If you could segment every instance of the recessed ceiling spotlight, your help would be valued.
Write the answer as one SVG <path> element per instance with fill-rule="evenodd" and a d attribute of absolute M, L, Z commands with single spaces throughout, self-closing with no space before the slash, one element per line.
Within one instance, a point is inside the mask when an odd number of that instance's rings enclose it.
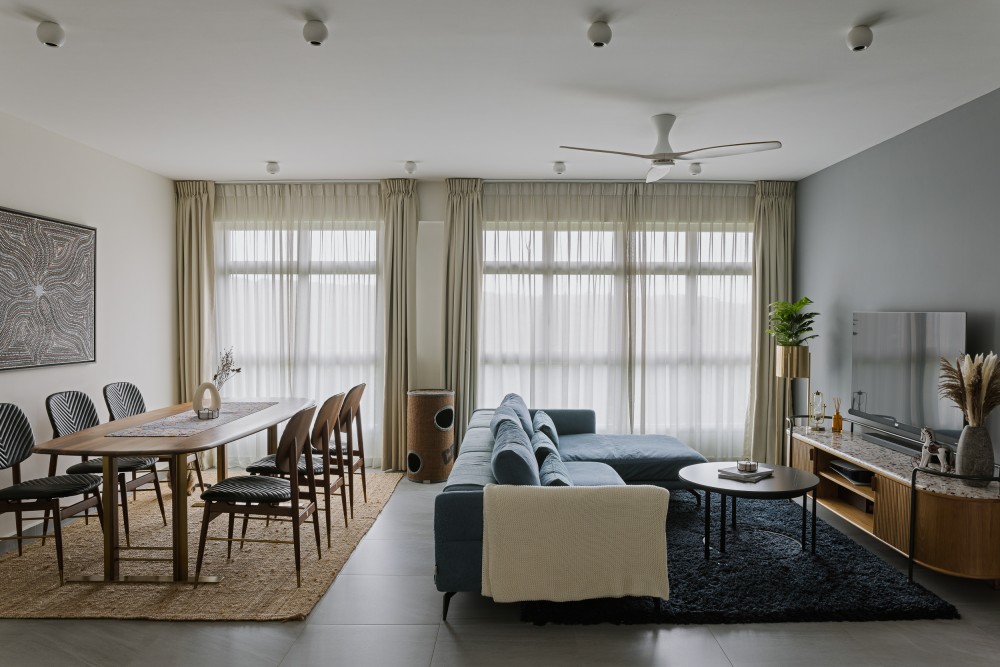
<path fill-rule="evenodd" d="M 561 161 L 555 161 L 553 165 L 552 169 L 554 173 L 558 175 L 562 175 L 566 171 L 566 167 L 565 162 Z"/>
<path fill-rule="evenodd" d="M 410 160 L 412 161 L 406 161 L 404 165 L 404 169 L 407 174 L 412 175 L 416 172 L 417 168 L 417 162 Z"/>
<path fill-rule="evenodd" d="M 871 47 L 873 40 L 873 33 L 870 27 L 866 25 L 859 25 L 853 27 L 849 32 L 847 36 L 847 44 L 850 49 L 855 52 L 859 52 L 864 51 Z"/>
<path fill-rule="evenodd" d="M 280 164 L 275 161 L 268 161 L 266 165 L 266 170 L 268 174 L 272 175 L 276 175 L 280 170 Z"/>
<path fill-rule="evenodd" d="M 40 42 L 49 47 L 57 48 L 63 44 L 65 40 L 65 32 L 59 24 L 51 21 L 43 21 L 37 26 L 36 34 Z"/>
<path fill-rule="evenodd" d="M 702 167 L 701 163 L 694 162 L 689 165 L 689 171 L 692 176 L 699 176 L 702 172 Z"/>
<path fill-rule="evenodd" d="M 327 39 L 329 32 L 325 24 L 321 21 L 313 19 L 306 22 L 303 29 L 303 37 L 310 45 L 319 46 Z"/>
<path fill-rule="evenodd" d="M 592 23 L 587 32 L 587 37 L 593 46 L 599 48 L 603 47 L 610 43 L 612 36 L 612 32 L 610 26 L 606 21 L 599 20 Z"/>

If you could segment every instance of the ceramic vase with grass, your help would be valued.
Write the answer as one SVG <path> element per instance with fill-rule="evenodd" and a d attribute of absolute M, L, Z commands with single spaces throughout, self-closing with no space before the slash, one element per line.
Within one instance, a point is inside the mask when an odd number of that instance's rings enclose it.
<path fill-rule="evenodd" d="M 956 473 L 986 478 L 994 476 L 994 452 L 990 435 L 985 425 L 986 418 L 1000 403 L 1000 372 L 997 355 L 992 352 L 986 355 L 979 354 L 974 357 L 968 354 L 958 357 L 953 367 L 945 358 L 941 359 L 941 376 L 939 387 L 941 396 L 950 400 L 961 410 L 967 423 L 960 436 L 957 447 Z M 990 483 L 986 480 L 962 480 L 967 486 L 984 487 Z"/>

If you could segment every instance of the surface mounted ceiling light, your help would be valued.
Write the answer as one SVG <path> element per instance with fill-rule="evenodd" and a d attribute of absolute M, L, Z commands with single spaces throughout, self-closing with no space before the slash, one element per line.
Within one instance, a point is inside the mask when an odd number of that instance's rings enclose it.
<path fill-rule="evenodd" d="M 702 167 L 701 163 L 694 162 L 689 165 L 689 171 L 691 175 L 696 176 L 700 175 L 702 172 Z"/>
<path fill-rule="evenodd" d="M 553 172 L 558 175 L 562 175 L 566 171 L 566 167 L 565 162 L 559 161 L 553 162 Z"/>
<path fill-rule="evenodd" d="M 314 46 L 320 46 L 327 38 L 329 34 L 327 27 L 322 21 L 316 20 L 310 20 L 305 23 L 303 30 L 303 36 L 308 43 Z"/>
<path fill-rule="evenodd" d="M 277 174 L 280 170 L 280 164 L 275 161 L 268 161 L 266 165 L 266 169 L 267 173 L 273 175 Z"/>
<path fill-rule="evenodd" d="M 404 169 L 407 174 L 413 175 L 417 169 L 417 163 L 414 161 L 406 161 L 404 165 Z"/>
<path fill-rule="evenodd" d="M 40 42 L 47 46 L 56 48 L 62 45 L 65 40 L 65 32 L 59 24 L 49 21 L 44 21 L 38 24 L 36 34 Z"/>
<path fill-rule="evenodd" d="M 612 36 L 612 32 L 608 23 L 604 21 L 595 21 L 590 26 L 587 33 L 587 37 L 593 46 L 598 48 L 603 47 L 610 43 Z"/>
<path fill-rule="evenodd" d="M 873 39 L 873 33 L 870 27 L 866 25 L 859 25 L 853 27 L 849 32 L 847 36 L 847 44 L 850 49 L 855 52 L 859 52 L 867 50 L 872 45 Z"/>

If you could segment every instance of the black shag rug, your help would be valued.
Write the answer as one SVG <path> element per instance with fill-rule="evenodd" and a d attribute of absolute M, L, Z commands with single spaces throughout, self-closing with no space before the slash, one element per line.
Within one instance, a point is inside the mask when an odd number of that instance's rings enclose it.
<path fill-rule="evenodd" d="M 799 537 L 801 528 L 801 506 L 782 500 L 738 500 L 738 534 L 727 533 L 727 553 L 717 552 L 720 522 L 718 496 L 713 495 L 712 559 L 703 559 L 704 509 L 696 507 L 692 494 L 672 493 L 667 526 L 670 599 L 666 601 L 647 596 L 572 602 L 528 602 L 522 606 L 522 620 L 538 624 L 644 624 L 703 624 L 936 619 L 959 619 L 958 609 L 919 585 L 908 583 L 907 576 L 824 522 L 817 520 L 817 552 L 815 556 L 791 540 L 759 529 Z"/>

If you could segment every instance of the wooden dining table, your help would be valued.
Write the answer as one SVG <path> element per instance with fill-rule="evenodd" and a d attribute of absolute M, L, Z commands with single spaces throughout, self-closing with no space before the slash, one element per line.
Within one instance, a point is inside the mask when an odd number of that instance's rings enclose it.
<path fill-rule="evenodd" d="M 315 405 L 311 398 L 247 398 L 230 401 L 274 402 L 270 407 L 188 436 L 115 436 L 111 434 L 192 410 L 192 403 L 186 403 L 163 408 L 106 423 L 36 445 L 33 451 L 38 454 L 96 457 L 103 459 L 104 575 L 87 575 L 72 577 L 67 581 L 104 582 L 189 582 L 189 578 L 187 460 L 190 454 L 213 449 L 217 450 L 217 474 L 219 482 L 226 478 L 227 444 L 265 430 L 269 454 L 276 452 L 278 440 L 277 426 L 300 410 Z M 116 457 L 153 456 L 168 458 L 172 491 L 172 547 L 121 546 L 119 542 L 117 488 L 118 471 Z M 173 575 L 120 575 L 120 563 L 124 560 L 157 560 L 172 561 Z M 125 550 L 149 551 L 168 548 L 172 553 L 170 558 L 125 557 L 120 554 Z M 222 577 L 201 575 L 200 583 L 216 583 Z"/>

